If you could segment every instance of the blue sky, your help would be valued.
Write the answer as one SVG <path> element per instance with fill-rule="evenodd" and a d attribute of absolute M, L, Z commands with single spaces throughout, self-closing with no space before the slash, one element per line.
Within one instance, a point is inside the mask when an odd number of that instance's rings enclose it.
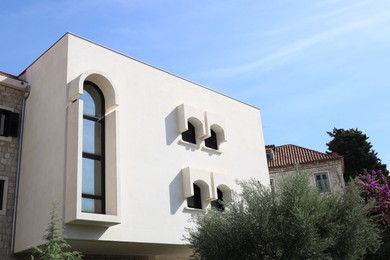
<path fill-rule="evenodd" d="M 368 135 L 373 146 L 384 163 L 390 164 L 390 101 L 390 0 L 367 1 L 359 0 L 343 0 L 239 1 L 127 0 L 60 0 L 22 1 L 0 0 L 1 47 L 0 58 L 0 70 L 16 75 L 20 73 L 65 33 L 69 31 L 78 35 L 255 106 L 261 109 L 265 143 L 274 145 L 293 144 L 325 152 L 330 138 L 326 133 L 334 128 L 358 128 Z"/>

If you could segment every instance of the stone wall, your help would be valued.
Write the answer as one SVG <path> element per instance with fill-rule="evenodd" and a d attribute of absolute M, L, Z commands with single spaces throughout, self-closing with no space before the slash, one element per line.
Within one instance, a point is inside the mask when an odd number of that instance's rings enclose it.
<path fill-rule="evenodd" d="M 19 138 L 17 137 L 4 137 L 0 136 L 0 177 L 7 179 L 6 187 L 7 189 L 6 199 L 4 214 L 0 214 L 0 259 L 13 259 L 11 256 L 11 247 L 12 227 L 15 193 L 15 182 L 17 163 L 18 146 Z M 8 87 L 0 85 L 0 108 L 10 110 L 17 113 L 20 113 L 24 92 Z"/>
<path fill-rule="evenodd" d="M 316 162 L 309 163 L 300 165 L 300 169 L 310 174 L 309 182 L 310 180 L 311 185 L 316 186 L 314 174 L 322 172 L 326 172 L 328 173 L 330 188 L 331 186 L 331 191 L 341 191 L 345 186 L 344 182 L 343 173 L 343 159 L 335 159 L 333 160 L 328 160 Z M 287 167 L 277 167 L 269 169 L 270 179 L 272 179 L 274 183 L 274 188 L 275 186 L 276 190 L 278 185 L 284 176 L 295 173 L 295 166 L 289 166 Z"/>

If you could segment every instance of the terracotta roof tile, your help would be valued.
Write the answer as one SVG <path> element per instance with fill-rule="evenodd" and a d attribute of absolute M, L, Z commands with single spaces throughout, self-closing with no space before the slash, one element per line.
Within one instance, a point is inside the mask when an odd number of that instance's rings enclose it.
<path fill-rule="evenodd" d="M 298 146 L 289 144 L 287 145 L 277 146 L 271 147 L 273 146 L 266 146 L 267 149 L 273 150 L 273 160 L 268 160 L 268 168 L 277 167 L 281 167 L 314 162 L 339 159 L 343 157 L 336 154 L 338 153 L 327 154 Z"/>

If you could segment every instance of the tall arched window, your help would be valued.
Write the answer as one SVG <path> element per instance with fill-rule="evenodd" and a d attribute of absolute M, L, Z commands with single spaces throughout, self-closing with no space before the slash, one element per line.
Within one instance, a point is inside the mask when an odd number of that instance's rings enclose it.
<path fill-rule="evenodd" d="M 194 125 L 188 121 L 188 130 L 182 133 L 182 140 L 191 143 L 196 144 L 196 140 L 195 129 Z"/>
<path fill-rule="evenodd" d="M 84 92 L 81 98 L 84 104 L 83 111 L 83 140 L 82 167 L 82 212 L 105 214 L 105 138 L 105 128 L 104 119 L 105 103 L 103 94 L 99 88 L 94 83 L 86 81 L 84 84 Z"/>

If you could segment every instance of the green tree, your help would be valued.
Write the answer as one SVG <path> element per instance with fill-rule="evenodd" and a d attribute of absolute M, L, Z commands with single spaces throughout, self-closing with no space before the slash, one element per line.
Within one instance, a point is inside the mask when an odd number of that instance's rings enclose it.
<path fill-rule="evenodd" d="M 328 148 L 328 153 L 336 152 L 344 158 L 344 163 L 345 169 L 344 174 L 344 178 L 346 182 L 350 181 L 350 178 L 354 178 L 360 173 L 364 172 L 365 170 L 369 171 L 374 170 L 381 170 L 387 177 L 388 172 L 386 168 L 386 164 L 382 164 L 380 159 L 377 157 L 377 153 L 372 149 L 372 145 L 368 140 L 368 136 L 357 129 L 349 129 L 347 130 L 334 128 L 332 132 L 327 132 L 333 139 L 327 144 Z"/>
<path fill-rule="evenodd" d="M 343 193 L 332 193 L 325 195 L 320 195 L 317 189 L 308 185 L 308 176 L 302 172 L 287 177 L 276 191 L 272 192 L 255 180 L 240 183 L 242 190 L 240 194 L 234 194 L 231 202 L 225 202 L 227 210 L 223 212 L 215 210 L 208 210 L 205 214 L 194 217 L 195 227 L 188 230 L 187 240 L 196 258 L 207 259 L 327 259 L 355 259 L 363 257 L 367 251 L 376 251 L 380 243 L 379 229 L 368 214 L 369 207 L 360 196 L 360 191 L 357 187 L 352 185 Z"/>
<path fill-rule="evenodd" d="M 57 203 L 53 203 L 50 214 L 50 221 L 46 230 L 46 232 L 43 238 L 46 241 L 45 244 L 39 247 L 33 247 L 33 254 L 30 259 L 49 260 L 79 260 L 83 257 L 81 253 L 76 251 L 69 251 L 71 246 L 67 243 L 63 236 L 64 228 L 62 224 L 62 221 L 59 217 L 57 211 Z"/>

